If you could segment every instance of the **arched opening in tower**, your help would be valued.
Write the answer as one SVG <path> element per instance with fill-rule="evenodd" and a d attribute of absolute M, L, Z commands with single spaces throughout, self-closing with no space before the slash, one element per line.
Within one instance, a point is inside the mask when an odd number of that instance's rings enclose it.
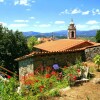
<path fill-rule="evenodd" d="M 72 31 L 71 37 L 74 38 L 74 32 Z"/>

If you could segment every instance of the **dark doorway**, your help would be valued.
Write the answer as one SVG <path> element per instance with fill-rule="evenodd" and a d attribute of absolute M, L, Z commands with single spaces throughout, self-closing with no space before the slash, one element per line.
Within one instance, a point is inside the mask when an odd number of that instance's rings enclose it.
<path fill-rule="evenodd" d="M 74 32 L 72 31 L 71 37 L 74 38 Z"/>

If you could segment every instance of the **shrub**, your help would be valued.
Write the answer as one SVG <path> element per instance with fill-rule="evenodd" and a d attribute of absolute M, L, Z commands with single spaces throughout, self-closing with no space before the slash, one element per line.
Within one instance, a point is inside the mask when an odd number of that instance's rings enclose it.
<path fill-rule="evenodd" d="M 17 86 L 18 88 L 18 83 L 16 79 L 14 78 L 10 78 L 9 81 L 10 82 L 6 81 L 0 80 L 0 88 L 1 86 L 0 91 L 0 97 L 1 99 L 0 100 L 24 100 L 22 96 L 21 96 L 16 92 Z"/>
<path fill-rule="evenodd" d="M 99 54 L 95 56 L 93 60 L 94 60 L 95 64 L 99 65 L 98 66 L 98 70 L 99 70 L 100 64 L 100 55 Z"/>

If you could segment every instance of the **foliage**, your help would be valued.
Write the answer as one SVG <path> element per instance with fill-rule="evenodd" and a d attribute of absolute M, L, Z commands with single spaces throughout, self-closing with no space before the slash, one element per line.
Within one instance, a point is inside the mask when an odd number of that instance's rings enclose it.
<path fill-rule="evenodd" d="M 33 36 L 29 37 L 27 40 L 27 44 L 31 52 L 33 50 L 33 46 L 39 43 L 37 40 L 37 38 Z"/>
<path fill-rule="evenodd" d="M 90 36 L 86 37 L 84 36 L 80 37 L 81 36 L 77 37 L 83 40 L 89 40 L 93 42 L 96 42 L 96 40 L 95 36 Z"/>
<path fill-rule="evenodd" d="M 1 86 L 0 91 L 0 100 L 24 100 L 23 97 L 16 92 L 17 86 L 18 88 L 18 83 L 16 79 L 14 78 L 10 78 L 9 81 L 6 81 L 0 80 L 0 88 Z"/>
<path fill-rule="evenodd" d="M 99 65 L 98 66 L 98 70 L 99 70 L 100 64 L 100 55 L 99 54 L 95 56 L 94 59 L 95 64 Z"/>
<path fill-rule="evenodd" d="M 100 43 L 100 30 L 98 30 L 95 37 L 96 38 L 96 42 Z"/>
<path fill-rule="evenodd" d="M 1 89 L 0 87 L 0 91 L 1 95 L 0 93 L 1 98 L 3 98 L 3 100 L 14 100 L 12 99 L 17 100 L 34 100 L 32 99 L 37 100 L 44 100 L 49 97 L 58 96 L 60 96 L 60 89 L 65 88 L 68 86 L 70 86 L 74 85 L 75 82 L 78 77 L 80 77 L 81 67 L 77 66 L 79 67 L 71 66 L 69 67 L 65 66 L 61 68 L 59 65 L 59 68 L 57 64 L 56 68 L 58 69 L 54 69 L 55 67 L 56 66 L 50 67 L 52 66 L 43 67 L 41 64 L 39 68 L 38 66 L 35 70 L 35 74 L 31 73 L 28 73 L 20 78 L 20 83 L 22 83 L 21 88 L 21 93 L 20 95 L 16 93 L 16 89 L 18 86 L 17 80 L 14 78 L 10 78 L 8 84 L 7 82 L 5 83 L 1 82 L 3 87 Z M 78 61 L 78 64 L 81 65 Z M 14 99 L 15 97 L 16 95 L 16 99 Z M 4 96 L 5 95 L 7 96 Z"/>
<path fill-rule="evenodd" d="M 0 26 L 0 66 L 4 66 L 8 69 L 12 71 L 18 70 L 18 68 L 16 62 L 13 60 L 16 58 L 24 55 L 30 52 L 29 51 L 29 50 L 27 46 L 27 42 L 25 37 L 23 36 L 22 32 L 17 31 L 19 30 L 15 31 L 9 30 L 8 28 L 4 27 L 1 25 Z M 15 67 L 12 67 L 13 66 Z"/>

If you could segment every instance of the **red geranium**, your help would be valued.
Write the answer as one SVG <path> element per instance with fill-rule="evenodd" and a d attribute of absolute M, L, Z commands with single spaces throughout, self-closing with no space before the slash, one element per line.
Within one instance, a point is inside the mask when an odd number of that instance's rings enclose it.
<path fill-rule="evenodd" d="M 57 74 L 54 70 L 53 72 L 52 70 L 51 75 L 56 75 Z"/>
<path fill-rule="evenodd" d="M 64 66 L 65 69 L 69 67 L 65 66 Z"/>
<path fill-rule="evenodd" d="M 72 74 L 69 74 L 69 76 L 72 76 Z"/>
<path fill-rule="evenodd" d="M 77 69 L 77 72 L 80 72 L 80 69 Z"/>
<path fill-rule="evenodd" d="M 73 79 L 76 80 L 78 78 L 75 76 L 73 76 Z"/>
<path fill-rule="evenodd" d="M 52 76 L 50 74 L 45 74 L 47 75 L 44 77 L 49 78 Z"/>
<path fill-rule="evenodd" d="M 7 75 L 7 78 L 10 79 L 12 77 L 9 75 Z"/>
<path fill-rule="evenodd" d="M 43 90 L 44 86 L 43 85 L 39 87 L 41 93 Z"/>
<path fill-rule="evenodd" d="M 25 80 L 24 84 L 27 85 L 32 85 L 34 83 L 33 80 L 29 79 L 27 80 Z"/>
<path fill-rule="evenodd" d="M 48 65 L 45 69 L 46 71 L 50 71 L 52 68 L 49 66 Z"/>
<path fill-rule="evenodd" d="M 39 80 L 35 80 L 35 82 L 39 82 Z"/>

